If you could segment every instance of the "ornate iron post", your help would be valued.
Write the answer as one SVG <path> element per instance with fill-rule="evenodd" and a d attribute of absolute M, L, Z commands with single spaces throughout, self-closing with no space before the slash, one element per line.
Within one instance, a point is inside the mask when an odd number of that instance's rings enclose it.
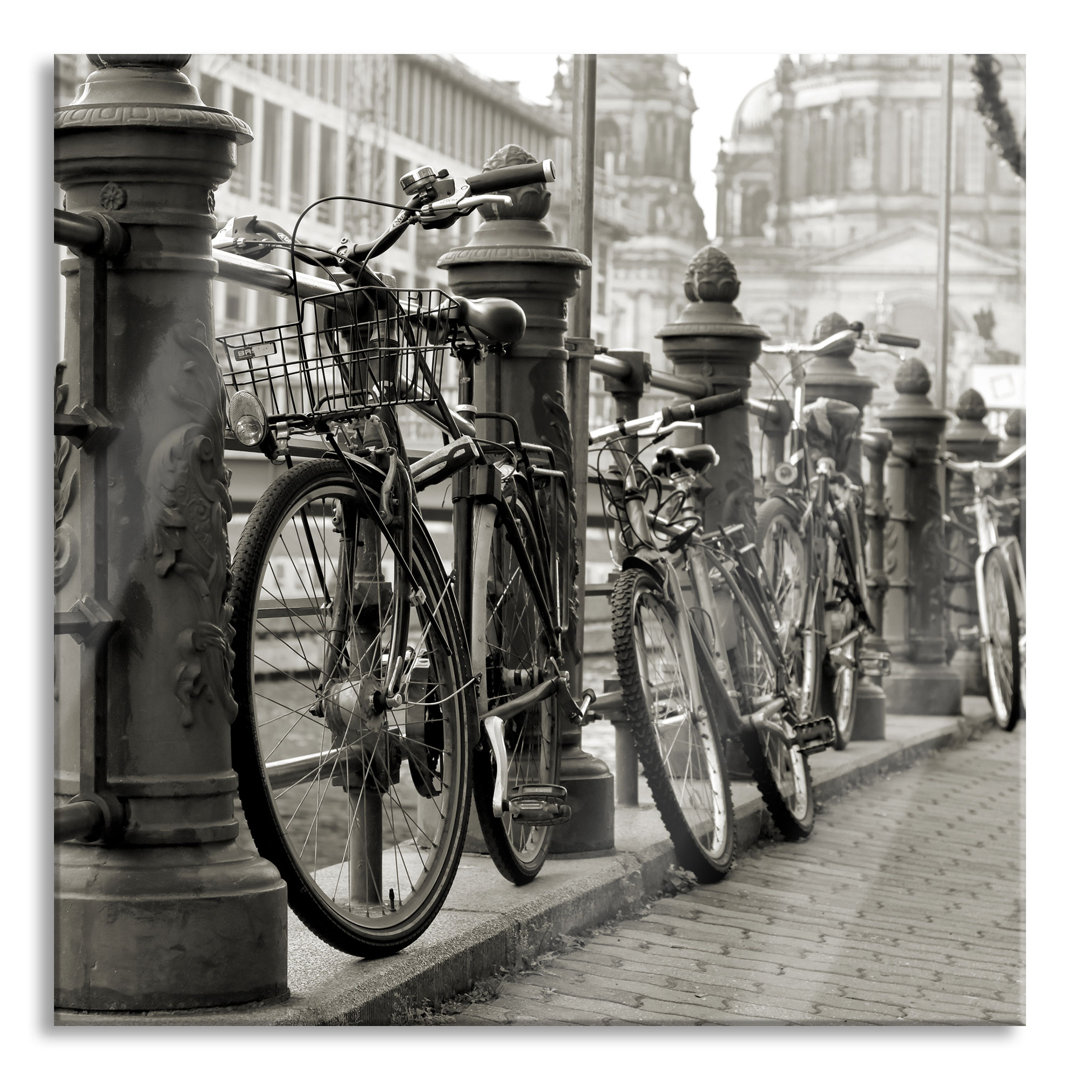
<path fill-rule="evenodd" d="M 223 390 L 212 350 L 214 189 L 228 179 L 236 162 L 236 142 L 250 140 L 248 127 L 224 111 L 206 108 L 182 70 L 184 55 L 91 56 L 95 68 L 73 103 L 56 111 L 55 170 L 70 212 L 106 220 L 126 233 L 127 244 L 110 258 L 96 308 L 89 301 L 80 260 L 64 261 L 68 281 L 66 361 L 58 378 L 58 398 L 97 418 L 102 435 L 72 454 L 57 439 L 57 567 L 57 794 L 105 807 L 105 830 L 95 838 L 56 847 L 55 1002 L 58 1009 L 136 1011 L 215 1007 L 270 998 L 286 992 L 286 889 L 274 868 L 238 843 L 229 731 L 235 708 L 230 686 L 231 652 L 225 601 L 229 563 L 226 523 L 231 513 L 224 456 Z M 78 677 L 88 639 L 100 657 L 93 681 Z M 80 334 L 101 337 L 96 364 L 79 359 Z M 98 613 L 97 629 L 78 628 L 78 611 Z M 107 301 L 109 320 L 95 328 Z"/>
<path fill-rule="evenodd" d="M 977 541 L 955 528 L 949 528 L 945 536 L 945 547 L 948 557 L 946 569 L 946 607 L 949 614 L 947 653 L 952 664 L 963 676 L 965 693 L 986 696 L 987 687 L 977 638 L 966 635 L 962 638 L 958 632 L 978 626 L 977 604 L 973 568 L 978 551 Z M 961 461 L 992 460 L 997 457 L 999 439 L 985 424 L 987 409 L 984 400 L 977 390 L 969 389 L 962 394 L 954 411 L 957 421 L 946 434 L 946 448 Z M 950 515 L 963 521 L 962 508 L 972 501 L 974 489 L 971 477 L 946 470 L 946 504 Z"/>
<path fill-rule="evenodd" d="M 999 526 L 1000 532 L 1004 535 L 1014 535 L 1018 537 L 1022 551 L 1026 558 L 1026 527 L 1025 523 L 1026 499 L 1026 456 L 1006 471 L 1006 489 L 1008 494 L 1018 500 L 1019 504 L 1016 516 L 1011 522 L 1003 520 Z M 1026 409 L 1017 409 L 1010 412 L 1005 422 L 1005 437 L 1000 447 L 1000 456 L 1005 457 L 1026 443 Z"/>
<path fill-rule="evenodd" d="M 862 416 L 878 385 L 868 376 L 860 374 L 850 359 L 855 350 L 854 342 L 843 342 L 812 360 L 806 371 L 806 403 L 825 397 L 840 400 L 857 407 Z M 879 684 L 862 674 L 856 688 L 856 712 L 852 737 L 856 739 L 884 738 L 886 703 L 884 693 Z M 813 331 L 812 342 L 816 343 L 849 326 L 850 322 L 838 313 L 831 313 L 820 320 Z M 862 486 L 862 444 L 857 439 L 852 442 L 844 472 L 854 482 Z M 859 508 L 859 522 L 863 532 L 864 548 L 866 540 L 866 510 L 865 499 Z"/>
<path fill-rule="evenodd" d="M 577 515 L 586 513 L 586 476 L 577 475 L 572 427 L 568 409 L 567 301 L 579 290 L 579 272 L 589 266 L 589 260 L 577 250 L 559 245 L 543 219 L 549 210 L 550 194 L 542 183 L 510 189 L 513 207 L 480 207 L 485 220 L 467 245 L 444 253 L 437 265 L 448 270 L 450 289 L 466 297 L 502 296 L 520 303 L 527 316 L 527 332 L 506 358 L 485 362 L 485 371 L 478 373 L 477 402 L 517 417 L 523 439 L 552 446 L 559 467 L 566 471 L 574 498 L 569 535 L 558 539 L 564 550 L 573 552 L 579 565 L 583 555 L 577 542 Z M 582 750 L 580 728 L 574 725 L 563 733 L 561 782 L 566 785 L 573 809 L 573 819 L 554 833 L 552 853 L 570 854 L 610 850 L 614 845 L 614 778 L 605 764 Z M 571 596 L 571 624 L 565 643 L 573 665 L 578 665 L 578 622 L 584 616 L 582 592 Z M 487 160 L 485 169 L 537 160 L 519 146 L 507 145 Z M 583 581 L 575 566 L 573 581 Z"/>
<path fill-rule="evenodd" d="M 747 323 L 734 304 L 741 287 L 735 267 L 726 254 L 714 245 L 706 245 L 689 261 L 683 288 L 689 302 L 674 320 L 657 331 L 666 355 L 678 376 L 704 380 L 710 395 L 736 390 L 749 394 L 751 380 L 750 367 L 760 354 L 760 343 L 769 336 L 758 326 Z M 750 539 L 756 535 L 753 468 L 749 434 L 749 409 L 743 406 L 704 419 L 704 439 L 719 451 L 721 465 L 709 475 L 712 490 L 705 499 L 705 528 L 743 523 Z"/>
<path fill-rule="evenodd" d="M 924 364 L 912 358 L 901 363 L 894 384 L 899 396 L 879 420 L 892 436 L 892 449 L 886 463 L 886 492 L 891 511 L 885 534 L 885 567 L 890 579 L 883 631 L 891 656 L 891 673 L 884 685 L 889 712 L 947 716 L 960 711 L 964 680 L 947 666 L 945 654 L 943 511 L 943 485 L 942 438 L 949 414 L 932 406 L 928 396 L 932 383 Z"/>

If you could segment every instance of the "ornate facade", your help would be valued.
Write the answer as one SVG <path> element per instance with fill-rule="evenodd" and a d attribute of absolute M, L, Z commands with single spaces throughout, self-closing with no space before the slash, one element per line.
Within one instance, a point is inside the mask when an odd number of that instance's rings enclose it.
<path fill-rule="evenodd" d="M 735 116 L 730 139 L 723 140 L 717 162 L 717 243 L 733 257 L 742 280 L 745 316 L 777 337 L 807 338 L 817 321 L 830 312 L 923 338 L 919 356 L 933 373 L 936 366 L 937 228 L 942 178 L 942 57 L 874 54 L 825 59 L 812 57 L 782 58 L 772 79 L 749 91 Z M 1025 189 L 991 144 L 977 109 L 966 56 L 954 60 L 950 261 L 950 341 L 947 402 L 955 402 L 964 389 L 975 384 L 1002 411 L 1021 403 L 1023 393 Z M 1016 58 L 1002 57 L 1002 89 L 1019 131 L 1025 124 L 1024 72 Z M 874 400 L 884 402 L 891 393 L 895 362 L 885 357 L 865 366 L 883 390 Z"/>

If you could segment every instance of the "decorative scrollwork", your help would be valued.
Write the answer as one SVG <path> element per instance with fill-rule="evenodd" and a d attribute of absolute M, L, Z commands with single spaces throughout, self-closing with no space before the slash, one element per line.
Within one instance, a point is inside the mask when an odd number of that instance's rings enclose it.
<path fill-rule="evenodd" d="M 182 404 L 191 418 L 168 433 L 156 446 L 150 462 L 147 507 L 153 541 L 154 571 L 161 577 L 177 574 L 195 595 L 200 616 L 195 626 L 181 631 L 175 645 L 180 658 L 174 670 L 174 690 L 182 706 L 182 724 L 193 725 L 197 703 L 223 703 L 230 720 L 237 712 L 229 681 L 232 663 L 231 640 L 228 631 L 230 611 L 225 601 L 229 580 L 229 558 L 226 526 L 231 514 L 227 472 L 224 466 L 224 427 L 225 397 L 204 326 L 200 323 L 198 335 L 173 330 L 174 343 L 186 358 L 179 366 L 180 373 L 171 390 L 172 398 Z"/>

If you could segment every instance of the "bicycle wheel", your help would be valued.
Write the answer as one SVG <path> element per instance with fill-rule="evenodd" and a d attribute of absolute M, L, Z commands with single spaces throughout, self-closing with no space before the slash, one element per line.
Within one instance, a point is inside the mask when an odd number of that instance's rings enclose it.
<path fill-rule="evenodd" d="M 1022 549 L 1017 538 L 1011 536 L 1003 539 L 1000 546 L 1006 554 L 1013 573 L 1013 579 L 1016 586 L 1015 594 L 1017 614 L 1020 667 L 1019 687 L 1020 691 L 1020 718 L 1026 718 L 1026 576 Z"/>
<path fill-rule="evenodd" d="M 787 840 L 796 840 L 808 836 L 812 830 L 815 816 L 815 805 L 809 763 L 805 754 L 796 746 L 789 746 L 778 732 L 765 727 L 742 732 L 741 743 L 763 800 L 777 828 Z M 738 630 L 735 671 L 744 714 L 751 713 L 759 702 L 775 698 L 780 692 L 780 680 L 768 650 L 741 608 L 736 614 Z"/>
<path fill-rule="evenodd" d="M 1020 634 L 1014 579 L 1006 556 L 998 546 L 985 552 L 978 569 L 980 620 L 985 637 L 983 649 L 990 700 L 996 724 L 1004 730 L 1012 731 L 1020 718 L 1022 696 L 1020 683 L 1021 675 Z"/>
<path fill-rule="evenodd" d="M 551 842 L 550 789 L 557 783 L 560 751 L 558 697 L 555 691 L 519 712 L 512 712 L 516 699 L 558 676 L 557 653 L 546 631 L 535 594 L 529 586 L 518 553 L 509 540 L 508 528 L 517 527 L 528 551 L 539 551 L 533 519 L 516 496 L 516 481 L 504 483 L 505 511 L 514 521 L 503 527 L 484 527 L 485 515 L 490 522 L 490 509 L 482 506 L 476 509 L 474 533 L 479 546 L 473 562 L 473 641 L 480 641 L 481 666 L 480 713 L 502 715 L 509 809 L 497 815 L 492 806 L 497 760 L 486 739 L 482 741 L 474 768 L 476 814 L 491 858 L 504 877 L 518 885 L 533 880 L 544 863 Z"/>
<path fill-rule="evenodd" d="M 805 542 L 800 534 L 800 514 L 791 504 L 780 498 L 770 498 L 763 503 L 757 514 L 758 524 L 757 544 L 770 586 L 775 597 L 780 618 L 777 633 L 782 653 L 787 658 L 790 682 L 798 690 L 798 704 L 801 716 L 809 718 L 816 714 L 820 693 L 820 664 L 818 654 L 819 633 L 806 633 L 808 612 L 816 630 L 822 630 L 823 615 L 820 591 L 810 602 L 807 591 L 813 589 Z"/>
<path fill-rule="evenodd" d="M 611 597 L 614 648 L 626 713 L 642 768 L 681 865 L 705 882 L 720 880 L 731 867 L 735 844 L 735 825 L 727 767 L 718 725 L 707 704 L 695 710 L 692 686 L 697 678 L 694 658 L 681 648 L 677 628 L 679 615 L 649 572 L 633 569 L 620 574 Z"/>
<path fill-rule="evenodd" d="M 862 609 L 861 546 L 851 543 L 848 532 L 843 528 L 832 552 L 834 563 L 831 576 L 826 586 L 824 602 L 825 647 L 823 651 L 821 685 L 821 711 L 833 718 L 836 726 L 835 748 L 842 751 L 850 742 L 855 720 L 857 680 L 862 640 L 862 626 L 860 615 Z"/>
<path fill-rule="evenodd" d="M 256 504 L 237 547 L 230 598 L 235 651 L 234 686 L 239 712 L 233 727 L 233 756 L 243 808 L 258 851 L 275 864 L 287 884 L 290 907 L 313 932 L 340 951 L 371 957 L 393 953 L 418 938 L 439 911 L 453 879 L 465 838 L 470 796 L 471 749 L 475 704 L 460 618 L 440 560 L 420 519 L 414 518 L 410 565 L 394 553 L 378 515 L 378 479 L 369 487 L 335 458 L 302 463 L 276 479 Z"/>

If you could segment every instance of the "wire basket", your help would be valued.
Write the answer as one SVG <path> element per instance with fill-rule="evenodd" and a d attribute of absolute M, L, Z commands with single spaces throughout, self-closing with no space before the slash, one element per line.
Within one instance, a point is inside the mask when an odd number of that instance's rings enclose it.
<path fill-rule="evenodd" d="M 228 391 L 250 391 L 262 401 L 271 420 L 316 414 L 337 417 L 359 415 L 383 405 L 431 403 L 439 399 L 444 357 L 450 345 L 450 316 L 453 300 L 438 289 L 399 289 L 387 287 L 364 287 L 305 299 L 301 306 L 301 321 L 219 337 L 227 355 L 221 371 Z"/>

